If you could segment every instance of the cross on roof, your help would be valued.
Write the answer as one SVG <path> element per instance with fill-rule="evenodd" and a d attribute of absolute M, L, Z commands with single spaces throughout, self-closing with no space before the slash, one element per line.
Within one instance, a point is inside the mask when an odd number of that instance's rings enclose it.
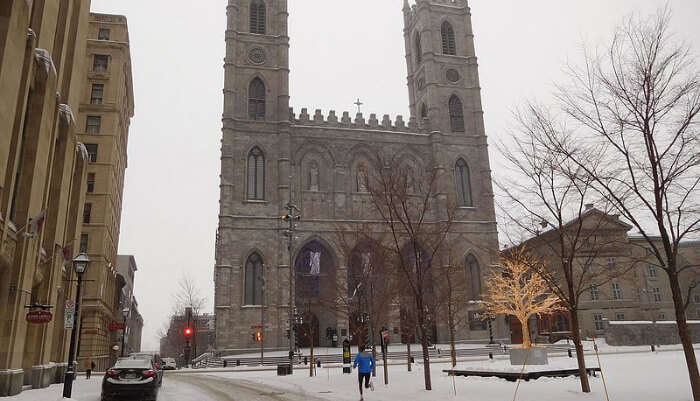
<path fill-rule="evenodd" d="M 361 113 L 361 107 L 364 103 L 361 102 L 359 98 L 358 98 L 356 102 L 352 104 L 355 104 L 357 106 L 358 110 L 358 114 Z"/>

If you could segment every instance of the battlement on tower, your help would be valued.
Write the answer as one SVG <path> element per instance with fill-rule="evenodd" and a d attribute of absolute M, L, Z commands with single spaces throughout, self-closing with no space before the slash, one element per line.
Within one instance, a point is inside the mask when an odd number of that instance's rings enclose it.
<path fill-rule="evenodd" d="M 412 21 L 416 15 L 416 11 L 417 7 L 424 3 L 428 4 L 449 6 L 457 8 L 464 8 L 468 7 L 468 0 L 415 0 L 414 4 L 409 5 L 409 0 L 404 0 L 404 12 L 407 19 L 408 17 L 408 21 Z"/>
<path fill-rule="evenodd" d="M 392 131 L 410 133 L 418 133 L 419 129 L 415 117 L 411 117 L 408 122 L 404 120 L 402 115 L 397 115 L 395 120 L 391 120 L 390 116 L 386 114 L 379 120 L 376 113 L 371 113 L 367 121 L 361 112 L 356 114 L 354 118 L 351 118 L 350 113 L 346 111 L 339 117 L 334 110 L 330 110 L 327 116 L 323 115 L 321 109 L 316 109 L 313 115 L 309 114 L 307 108 L 302 108 L 301 113 L 297 116 L 294 112 L 294 108 L 289 109 L 290 122 L 297 125 L 312 126 L 334 127 L 363 130 Z"/>

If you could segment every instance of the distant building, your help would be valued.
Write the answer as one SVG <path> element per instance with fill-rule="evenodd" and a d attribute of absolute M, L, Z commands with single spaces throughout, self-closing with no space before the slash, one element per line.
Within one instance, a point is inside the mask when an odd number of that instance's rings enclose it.
<path fill-rule="evenodd" d="M 171 318 L 167 331 L 160 340 L 160 353 L 161 357 L 172 357 L 177 359 L 179 364 L 184 362 L 184 352 L 186 341 L 184 334 L 184 330 L 187 326 L 187 320 L 185 315 L 176 315 Z M 194 316 L 190 324 L 194 331 L 192 342 L 192 358 L 213 350 L 215 345 L 215 316 L 212 314 L 205 314 L 198 316 Z"/>
<path fill-rule="evenodd" d="M 119 353 L 112 348 L 121 343 L 121 331 L 109 331 L 109 324 L 123 320 L 120 307 L 121 284 L 117 276 L 117 253 L 119 241 L 125 170 L 127 166 L 127 148 L 130 120 L 134 113 L 134 101 L 129 36 L 126 17 L 118 15 L 98 14 L 90 14 L 85 59 L 88 69 L 83 77 L 84 87 L 80 99 L 80 113 L 75 117 L 80 140 L 85 144 L 89 157 L 87 169 L 87 193 L 83 209 L 80 250 L 88 254 L 91 261 L 84 292 L 81 321 L 81 340 L 78 347 L 80 364 L 84 366 L 88 359 L 95 361 L 98 370 L 107 369 L 115 360 Z"/>
<path fill-rule="evenodd" d="M 578 251 L 575 262 L 581 268 L 604 269 L 616 269 L 621 272 L 620 276 L 602 283 L 586 282 L 585 292 L 580 299 L 579 317 L 582 336 L 587 337 L 604 335 L 605 321 L 653 321 L 676 320 L 669 282 L 666 273 L 660 268 L 645 239 L 627 234 L 633 228 L 615 215 L 607 214 L 590 206 L 581 217 L 583 221 L 581 237 L 586 239 Z M 680 280 L 683 292 L 691 297 L 687 314 L 688 319 L 700 318 L 700 289 L 690 288 L 694 280 L 700 279 L 700 241 L 690 241 L 681 244 L 679 251 L 679 262 L 681 266 L 694 265 L 694 269 L 687 269 Z M 530 326 L 531 333 L 542 340 L 564 338 L 571 330 L 569 316 L 565 312 L 532 320 Z M 543 259 L 546 264 L 554 267 L 560 262 L 554 243 L 560 238 L 557 230 L 551 229 L 509 249 L 523 246 Z M 513 342 L 519 342 L 521 328 L 519 324 L 510 318 Z M 577 218 L 565 225 L 564 229 L 576 230 L 579 225 Z"/>
<path fill-rule="evenodd" d="M 133 290 L 136 270 L 138 270 L 134 256 L 130 255 L 117 255 L 117 273 L 118 283 L 121 287 L 119 307 L 123 317 L 124 310 L 128 311 L 126 322 L 126 329 L 123 334 L 125 337 L 125 355 L 134 352 L 140 351 L 141 347 L 141 340 L 143 325 L 143 319 L 138 310 L 138 304 Z"/>

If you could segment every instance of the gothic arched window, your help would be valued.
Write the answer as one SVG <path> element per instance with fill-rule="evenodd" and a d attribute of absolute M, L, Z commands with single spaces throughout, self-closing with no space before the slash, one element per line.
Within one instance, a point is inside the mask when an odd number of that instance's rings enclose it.
<path fill-rule="evenodd" d="M 443 54 L 450 55 L 456 55 L 456 47 L 455 34 L 454 30 L 449 22 L 445 21 L 442 25 L 441 30 L 442 44 Z"/>
<path fill-rule="evenodd" d="M 263 305 L 263 285 L 264 281 L 263 270 L 263 263 L 262 259 L 258 253 L 253 253 L 247 259 L 245 267 L 245 305 Z"/>
<path fill-rule="evenodd" d="M 266 92 L 265 85 L 261 79 L 257 77 L 251 81 L 249 88 L 249 119 L 254 120 L 264 120 L 265 118 L 266 110 L 265 112 Z"/>
<path fill-rule="evenodd" d="M 449 109 L 451 128 L 451 132 L 465 132 L 464 116 L 463 107 L 461 100 L 454 94 L 449 101 Z"/>
<path fill-rule="evenodd" d="M 266 8 L 265 4 L 263 0 L 252 0 L 250 6 L 250 33 L 259 34 L 266 34 Z"/>
<path fill-rule="evenodd" d="M 248 158 L 248 163 L 247 168 L 248 172 L 247 189 L 247 200 L 264 200 L 265 198 L 264 190 L 265 186 L 265 160 L 263 152 L 257 146 L 250 151 Z"/>
<path fill-rule="evenodd" d="M 459 206 L 473 206 L 472 198 L 470 180 L 470 173 L 468 165 L 461 157 L 457 162 L 455 168 L 456 187 Z"/>
<path fill-rule="evenodd" d="M 422 52 L 421 37 L 420 32 L 416 32 L 414 41 L 415 41 L 416 62 L 417 64 L 421 63 L 422 59 Z"/>
<path fill-rule="evenodd" d="M 481 271 L 480 266 L 477 260 L 473 254 L 469 254 L 466 259 L 466 267 L 471 290 L 470 299 L 472 300 L 476 300 L 481 298 L 482 287 L 481 278 Z"/>
<path fill-rule="evenodd" d="M 422 120 L 428 117 L 428 112 L 427 107 L 425 103 L 424 102 L 421 106 L 420 114 L 421 120 L 422 123 Z"/>

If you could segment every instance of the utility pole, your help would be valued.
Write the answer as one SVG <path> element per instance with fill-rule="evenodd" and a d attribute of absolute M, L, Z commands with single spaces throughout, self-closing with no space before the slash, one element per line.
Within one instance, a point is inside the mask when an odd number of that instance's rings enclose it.
<path fill-rule="evenodd" d="M 260 334 L 260 365 L 263 366 L 264 364 L 264 345 L 265 335 L 264 331 L 265 325 L 265 298 L 266 292 L 265 283 L 265 278 L 261 277 L 262 296 L 261 303 L 261 311 Z M 262 270 L 264 275 L 265 269 L 264 264 Z"/>
<path fill-rule="evenodd" d="M 295 225 L 295 221 L 299 221 L 301 218 L 298 207 L 292 203 L 292 178 L 290 175 L 289 180 L 289 198 L 286 207 L 287 214 L 280 218 L 289 224 L 284 234 L 287 236 L 288 242 L 289 274 L 289 307 L 288 311 L 289 333 L 289 373 L 293 374 L 293 363 L 295 338 L 294 325 L 295 293 L 294 295 L 295 270 L 293 263 L 293 248 Z"/>

